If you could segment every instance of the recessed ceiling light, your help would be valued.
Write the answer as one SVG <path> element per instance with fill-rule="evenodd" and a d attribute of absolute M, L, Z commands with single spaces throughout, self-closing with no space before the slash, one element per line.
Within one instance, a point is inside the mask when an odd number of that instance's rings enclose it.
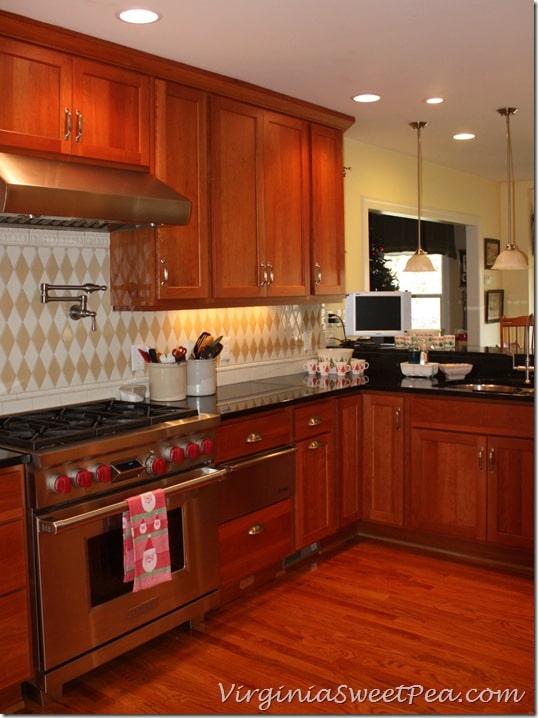
<path fill-rule="evenodd" d="M 424 101 L 428 104 L 440 104 L 444 102 L 444 99 L 440 97 L 431 97 L 429 98 L 428 98 Z"/>
<path fill-rule="evenodd" d="M 370 103 L 379 101 L 381 99 L 379 95 L 375 94 L 360 94 L 353 97 L 353 101 L 361 103 Z"/>
<path fill-rule="evenodd" d="M 134 24 L 148 24 L 153 23 L 159 20 L 161 16 L 158 13 L 148 9 L 138 8 L 127 9 L 127 10 L 120 11 L 115 15 L 123 22 Z"/>
<path fill-rule="evenodd" d="M 474 139 L 476 134 L 465 132 L 461 133 L 460 133 L 453 135 L 453 139 L 456 140 L 467 140 Z"/>

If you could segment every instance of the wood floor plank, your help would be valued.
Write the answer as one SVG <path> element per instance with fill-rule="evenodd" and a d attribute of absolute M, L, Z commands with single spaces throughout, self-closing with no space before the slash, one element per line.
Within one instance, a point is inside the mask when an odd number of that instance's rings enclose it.
<path fill-rule="evenodd" d="M 42 709 L 29 704 L 27 712 L 55 714 L 322 714 L 534 714 L 534 586 L 531 578 L 406 549 L 382 541 L 360 540 L 341 549 L 289 569 L 283 578 L 207 615 L 205 623 L 193 629 L 178 628 L 69 683 L 62 698 Z M 363 691 L 365 700 L 352 700 L 350 692 Z M 512 691 L 507 700 L 499 691 Z M 296 691 L 292 701 L 288 691 Z"/>

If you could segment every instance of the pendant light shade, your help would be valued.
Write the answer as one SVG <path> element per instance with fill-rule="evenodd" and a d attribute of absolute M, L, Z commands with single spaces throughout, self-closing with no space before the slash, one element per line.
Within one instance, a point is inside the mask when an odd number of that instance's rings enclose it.
<path fill-rule="evenodd" d="M 515 188 L 513 170 L 513 160 L 510 129 L 510 117 L 517 112 L 517 108 L 509 107 L 496 110 L 501 116 L 505 117 L 506 123 L 507 163 L 508 223 L 508 243 L 502 252 L 498 256 L 492 268 L 494 270 L 525 270 L 529 268 L 524 254 L 515 246 Z"/>
<path fill-rule="evenodd" d="M 421 215 L 422 193 L 422 157 L 421 134 L 422 128 L 426 126 L 428 122 L 418 121 L 409 123 L 412 128 L 416 130 L 417 136 L 417 168 L 418 210 L 417 215 L 418 237 L 417 249 L 409 259 L 403 271 L 410 272 L 431 272 L 435 271 L 431 261 L 426 252 L 422 249 L 421 242 Z"/>

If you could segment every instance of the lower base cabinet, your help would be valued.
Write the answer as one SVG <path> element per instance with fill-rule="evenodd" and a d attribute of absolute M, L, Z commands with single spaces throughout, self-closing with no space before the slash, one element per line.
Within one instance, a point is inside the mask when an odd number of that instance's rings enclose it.
<path fill-rule="evenodd" d="M 272 567 L 278 567 L 283 558 L 293 553 L 293 510 L 292 499 L 285 500 L 221 524 L 218 528 L 221 591 L 225 599 L 241 592 L 252 585 L 258 580 L 265 577 L 263 571 Z"/>
<path fill-rule="evenodd" d="M 24 519 L 24 468 L 18 467 L 0 470 L 0 712 L 11 712 L 22 707 L 21 684 L 30 677 L 30 650 L 27 567 Z"/>

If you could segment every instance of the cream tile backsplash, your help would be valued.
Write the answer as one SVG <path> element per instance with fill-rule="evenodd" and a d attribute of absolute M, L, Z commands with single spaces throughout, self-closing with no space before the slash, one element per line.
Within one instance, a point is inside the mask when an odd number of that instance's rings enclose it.
<path fill-rule="evenodd" d="M 313 352 L 304 349 L 303 332 L 312 332 L 312 346 L 318 347 L 323 307 L 306 305 L 150 312 L 111 311 L 110 291 L 92 293 L 88 298 L 88 307 L 96 312 L 97 331 L 91 331 L 91 319 L 71 320 L 68 314 L 72 302 L 41 303 L 40 284 L 83 284 L 87 282 L 110 285 L 109 237 L 107 233 L 1 227 L 0 232 L 0 414 L 7 414 L 50 405 L 118 395 L 119 386 L 128 382 L 148 382 L 144 372 L 133 373 L 131 369 L 131 345 L 146 344 L 163 351 L 196 338 L 202 330 L 230 337 L 231 361 L 219 367 L 217 384 L 301 370 L 305 357 Z M 71 293 L 57 291 L 53 296 L 63 296 Z"/>

